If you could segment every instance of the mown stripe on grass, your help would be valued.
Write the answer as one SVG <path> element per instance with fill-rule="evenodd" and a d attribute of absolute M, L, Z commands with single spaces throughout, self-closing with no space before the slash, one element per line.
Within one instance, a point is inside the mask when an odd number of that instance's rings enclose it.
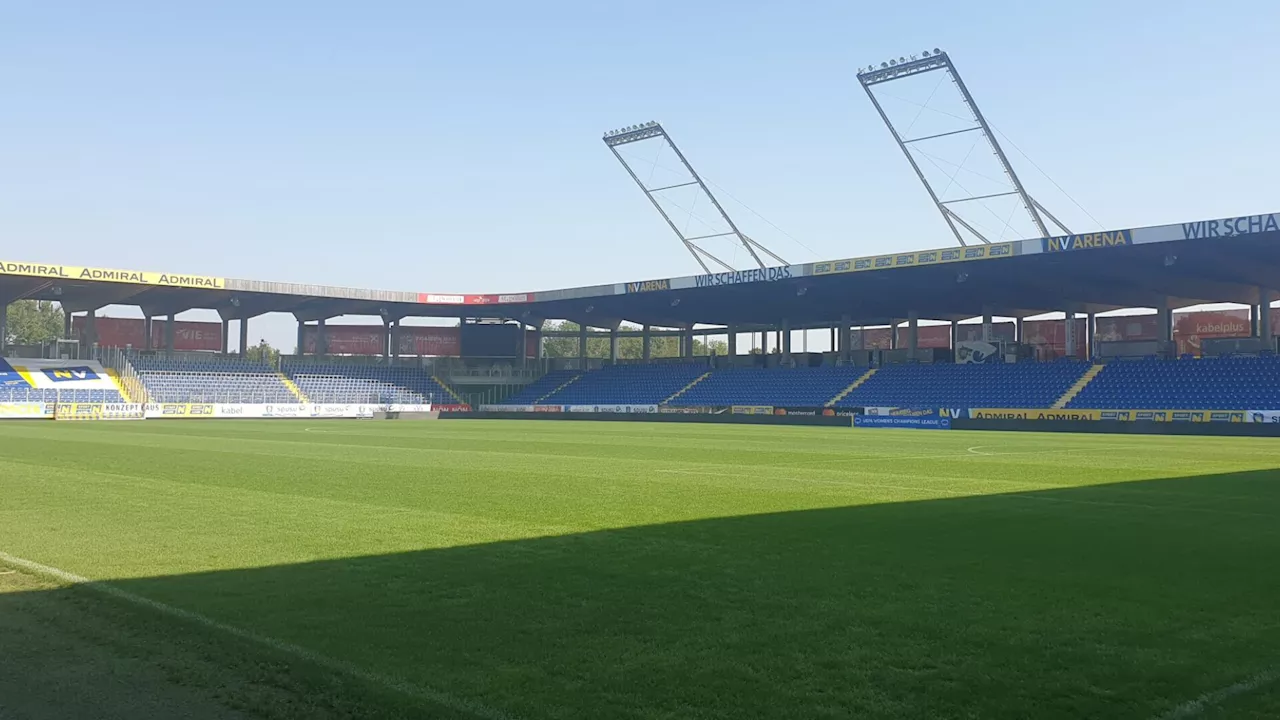
<path fill-rule="evenodd" d="M 0 551 L 0 563 L 46 578 L 88 589 L 113 598 L 236 637 L 270 649 L 288 654 L 325 669 L 376 685 L 391 691 L 436 704 L 481 720 L 518 720 L 513 716 L 506 713 L 442 691 L 371 671 L 352 663 L 320 654 L 298 645 L 231 625 L 202 614 L 157 601 L 122 589 L 108 583 L 97 581 Z"/>

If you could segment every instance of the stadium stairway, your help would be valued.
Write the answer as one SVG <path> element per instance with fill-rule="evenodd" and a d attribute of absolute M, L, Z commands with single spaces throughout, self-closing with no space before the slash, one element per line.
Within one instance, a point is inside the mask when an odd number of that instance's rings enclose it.
<path fill-rule="evenodd" d="M 461 405 L 466 404 L 464 400 L 447 384 L 438 377 L 433 375 L 431 378 L 452 400 L 454 404 Z"/>
<path fill-rule="evenodd" d="M 116 387 L 121 396 L 126 403 L 134 403 L 133 395 L 125 385 L 117 371 L 111 368 L 107 368 L 106 371 L 108 377 Z"/>
<path fill-rule="evenodd" d="M 1061 409 L 1066 408 L 1068 403 L 1078 395 L 1103 369 L 1105 365 L 1099 364 L 1095 364 L 1078 380 L 1052 405 L 1052 409 Z"/>
<path fill-rule="evenodd" d="M 670 403 L 675 400 L 698 384 L 713 374 L 710 370 L 697 378 L 668 398 L 661 403 L 665 405 Z"/>
<path fill-rule="evenodd" d="M 580 372 L 572 375 L 569 379 L 557 386 L 550 392 L 543 394 L 536 398 L 535 404 L 543 401 L 555 394 L 565 389 L 583 376 Z"/>
<path fill-rule="evenodd" d="M 841 400 L 873 376 L 876 372 L 877 368 L 870 368 L 853 382 L 833 398 L 825 403 L 823 407 L 833 407 Z"/>
<path fill-rule="evenodd" d="M 284 385 L 298 400 L 301 403 L 310 403 L 309 399 L 291 378 L 290 378 L 282 372 L 277 370 L 277 374 Z"/>

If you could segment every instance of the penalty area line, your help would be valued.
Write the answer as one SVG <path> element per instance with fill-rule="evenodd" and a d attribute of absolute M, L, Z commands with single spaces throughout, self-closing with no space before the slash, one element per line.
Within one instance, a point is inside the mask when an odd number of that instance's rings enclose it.
<path fill-rule="evenodd" d="M 1157 720 L 1184 720 L 1201 716 L 1207 710 L 1229 699 L 1261 689 L 1280 680 L 1280 668 L 1274 668 L 1256 674 L 1237 683 L 1203 694 L 1193 700 L 1182 703 L 1163 715 L 1158 716 Z"/>
<path fill-rule="evenodd" d="M 110 597 L 172 617 L 180 619 L 290 655 L 331 671 L 364 681 L 387 690 L 436 704 L 481 720 L 517 720 L 513 715 L 431 688 L 418 685 L 368 670 L 353 663 L 320 654 L 298 645 L 258 633 L 214 619 L 208 616 L 141 596 L 105 582 L 97 581 L 0 551 L 0 563 L 36 575 L 79 586 Z"/>

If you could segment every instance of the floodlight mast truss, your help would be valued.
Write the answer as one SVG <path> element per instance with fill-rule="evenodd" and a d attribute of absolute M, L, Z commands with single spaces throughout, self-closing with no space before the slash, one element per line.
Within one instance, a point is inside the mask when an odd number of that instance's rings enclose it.
<path fill-rule="evenodd" d="M 953 210 L 948 205 L 1016 194 L 1042 237 L 1051 235 L 1043 219 L 1045 216 L 1065 234 L 1071 234 L 1070 230 L 1027 192 L 947 53 L 936 48 L 932 53 L 926 51 L 917 56 L 881 63 L 879 68 L 872 66 L 859 70 L 857 78 L 883 121 L 959 242 L 963 246 L 968 244 L 956 225 L 962 226 L 984 243 L 992 242 Z M 908 148 L 912 143 L 975 131 L 982 132 L 1013 188 L 1008 192 L 972 196 L 942 201 Z M 886 113 L 872 90 L 872 86 L 939 70 L 946 72 L 956 87 L 976 123 L 974 127 L 915 138 L 903 138 Z"/>
<path fill-rule="evenodd" d="M 705 259 L 710 260 L 730 273 L 737 270 L 698 244 L 697 241 L 726 237 L 735 237 L 761 269 L 766 267 L 757 250 L 764 253 L 780 264 L 787 265 L 785 260 L 758 242 L 741 232 L 717 199 L 662 126 L 656 122 L 648 122 L 605 133 L 602 139 L 633 180 L 646 196 L 701 267 L 705 273 L 712 273 Z M 658 192 L 696 185 L 710 201 L 728 228 L 728 232 L 689 237 L 677 225 L 655 196 Z M 691 181 L 654 188 L 648 187 L 618 150 L 619 146 L 659 137 L 667 143 L 692 179 Z"/>

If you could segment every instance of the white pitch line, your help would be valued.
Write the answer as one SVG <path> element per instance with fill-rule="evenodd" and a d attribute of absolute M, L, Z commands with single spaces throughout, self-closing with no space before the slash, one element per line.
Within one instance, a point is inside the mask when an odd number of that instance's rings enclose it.
<path fill-rule="evenodd" d="M 125 590 L 105 582 L 97 581 L 56 568 L 31 561 L 0 551 L 0 563 L 38 575 L 83 587 L 126 602 L 200 625 L 269 648 L 291 655 L 326 669 L 377 685 L 392 691 L 431 702 L 482 720 L 516 720 L 515 717 L 501 711 L 431 688 L 413 684 L 393 677 L 373 672 L 349 662 L 319 654 L 301 646 L 225 623 L 202 614 L 157 601 Z"/>
<path fill-rule="evenodd" d="M 1202 715 L 1206 710 L 1231 698 L 1257 690 L 1280 680 L 1280 669 L 1273 669 L 1268 671 L 1264 671 L 1242 681 L 1217 690 L 1206 693 L 1193 700 L 1182 703 L 1169 712 L 1159 716 L 1158 720 L 1184 720 Z"/>

